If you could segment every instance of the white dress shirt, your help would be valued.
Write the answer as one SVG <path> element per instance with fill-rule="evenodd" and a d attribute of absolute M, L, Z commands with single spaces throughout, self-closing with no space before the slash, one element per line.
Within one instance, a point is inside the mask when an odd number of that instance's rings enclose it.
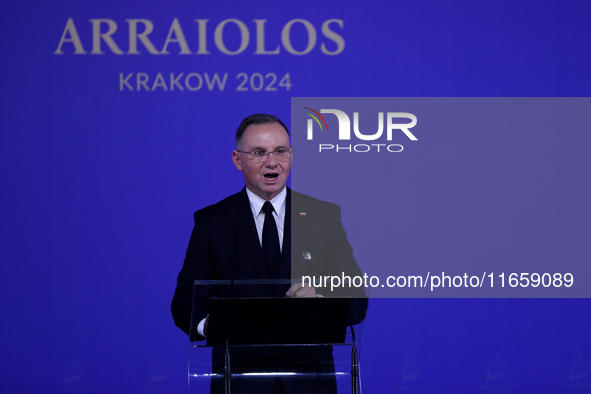
<path fill-rule="evenodd" d="M 275 197 L 268 201 L 273 205 L 274 209 L 273 213 L 279 237 L 280 249 L 282 251 L 284 229 L 286 205 L 286 187 Z M 255 222 L 260 243 L 262 248 L 262 236 L 265 214 L 262 210 L 263 205 L 266 201 L 246 188 L 246 190 Z"/>

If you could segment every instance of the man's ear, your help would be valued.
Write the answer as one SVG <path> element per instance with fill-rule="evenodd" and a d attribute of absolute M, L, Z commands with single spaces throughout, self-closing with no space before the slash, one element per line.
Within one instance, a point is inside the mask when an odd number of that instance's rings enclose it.
<path fill-rule="evenodd" d="M 240 156 L 238 151 L 234 150 L 232 153 L 232 159 L 234 164 L 239 171 L 242 171 L 241 161 Z"/>

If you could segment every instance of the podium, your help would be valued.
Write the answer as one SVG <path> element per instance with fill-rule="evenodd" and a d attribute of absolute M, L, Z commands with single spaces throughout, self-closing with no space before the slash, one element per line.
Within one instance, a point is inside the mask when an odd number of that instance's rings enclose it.
<path fill-rule="evenodd" d="M 191 338 L 188 363 L 189 389 L 190 394 L 213 393 L 271 393 L 275 391 L 291 393 L 359 393 L 359 349 L 362 341 L 367 298 L 337 297 L 299 298 L 271 297 L 249 297 L 250 294 L 261 294 L 260 285 L 266 288 L 268 294 L 283 294 L 294 281 L 290 280 L 244 279 L 240 280 L 199 280 L 194 282 L 193 312 L 191 323 Z M 197 327 L 203 318 L 198 312 L 204 308 L 209 312 L 208 338 L 204 339 L 197 332 Z"/>

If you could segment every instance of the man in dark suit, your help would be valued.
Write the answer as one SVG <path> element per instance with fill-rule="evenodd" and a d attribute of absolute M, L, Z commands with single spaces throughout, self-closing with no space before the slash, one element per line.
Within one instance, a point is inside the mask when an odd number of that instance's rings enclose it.
<path fill-rule="evenodd" d="M 337 205 L 321 201 L 290 190 L 286 186 L 292 159 L 292 149 L 287 128 L 277 117 L 257 113 L 244 119 L 236 132 L 236 148 L 233 152 L 233 163 L 243 174 L 246 186 L 242 191 L 195 213 L 195 223 L 183 267 L 179 275 L 172 305 L 172 312 L 176 325 L 189 335 L 191 340 L 200 340 L 207 336 L 209 323 L 209 300 L 213 297 L 230 297 L 228 288 L 193 293 L 193 281 L 198 279 L 287 279 L 301 275 L 361 275 L 340 220 L 340 209 Z M 308 376 L 303 384 L 285 379 L 268 379 L 258 383 L 253 392 L 261 393 L 268 392 L 336 392 L 334 380 L 325 376 L 334 371 L 330 346 L 309 349 L 253 349 L 233 352 L 232 357 L 238 368 L 271 369 L 282 363 L 289 363 L 292 370 L 304 365 L 303 371 Z M 234 286 L 231 297 L 316 297 L 329 296 L 327 288 L 318 291 L 313 287 L 296 283 L 290 286 Z M 363 320 L 368 301 L 353 302 L 350 311 L 351 324 L 355 324 Z M 223 351 L 213 348 L 213 370 L 223 367 Z M 363 290 L 356 289 L 358 297 L 364 298 Z M 212 392 L 222 388 L 212 382 Z M 233 384 L 233 392 L 245 392 Z"/>

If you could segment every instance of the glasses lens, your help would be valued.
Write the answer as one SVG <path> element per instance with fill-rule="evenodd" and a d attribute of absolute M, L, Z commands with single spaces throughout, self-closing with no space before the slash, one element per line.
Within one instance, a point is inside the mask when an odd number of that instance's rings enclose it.
<path fill-rule="evenodd" d="M 288 150 L 282 149 L 277 151 L 276 150 L 275 155 L 276 159 L 280 161 L 286 161 L 290 159 L 291 152 Z"/>
<path fill-rule="evenodd" d="M 259 151 L 251 153 L 251 159 L 256 162 L 265 162 L 272 153 L 277 161 L 286 161 L 290 159 L 291 153 L 289 150 L 281 149 L 276 151 L 270 152 L 261 152 Z"/>

